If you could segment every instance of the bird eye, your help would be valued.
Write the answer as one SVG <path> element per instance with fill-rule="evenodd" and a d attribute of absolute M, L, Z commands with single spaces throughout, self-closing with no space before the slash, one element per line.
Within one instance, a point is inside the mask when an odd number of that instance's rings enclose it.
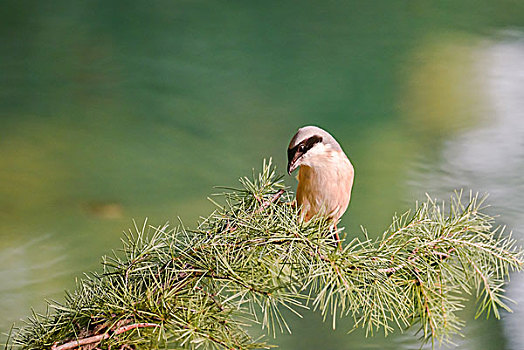
<path fill-rule="evenodd" d="M 303 152 L 305 150 L 305 146 L 302 144 L 298 146 L 300 147 L 297 149 L 301 152 Z"/>

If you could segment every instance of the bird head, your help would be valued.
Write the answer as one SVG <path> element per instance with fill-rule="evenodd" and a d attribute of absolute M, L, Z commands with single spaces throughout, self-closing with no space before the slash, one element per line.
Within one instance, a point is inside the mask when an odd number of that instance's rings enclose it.
<path fill-rule="evenodd" d="M 288 174 L 290 174 L 301 165 L 308 166 L 314 166 L 331 157 L 330 154 L 335 151 L 338 152 L 342 150 L 337 141 L 326 131 L 316 126 L 307 126 L 299 129 L 292 139 L 287 150 L 288 158 L 288 167 L 287 165 Z"/>

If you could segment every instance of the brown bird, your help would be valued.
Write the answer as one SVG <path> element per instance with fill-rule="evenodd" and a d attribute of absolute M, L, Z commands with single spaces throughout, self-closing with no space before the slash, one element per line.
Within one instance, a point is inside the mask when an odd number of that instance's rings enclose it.
<path fill-rule="evenodd" d="M 349 204 L 354 177 L 354 170 L 350 161 L 337 141 L 327 131 L 315 126 L 307 126 L 299 129 L 290 142 L 288 149 L 288 175 L 292 173 L 300 165 L 296 198 L 298 206 L 301 210 L 301 219 L 307 221 L 317 214 L 323 215 L 333 221 L 336 233 L 336 226 Z M 336 239 L 339 240 L 338 233 Z"/>

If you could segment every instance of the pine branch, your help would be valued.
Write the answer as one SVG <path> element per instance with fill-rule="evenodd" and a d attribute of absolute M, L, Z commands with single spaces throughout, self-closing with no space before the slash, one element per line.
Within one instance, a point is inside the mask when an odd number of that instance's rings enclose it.
<path fill-rule="evenodd" d="M 270 333 L 286 331 L 290 328 L 282 313 L 285 308 L 297 313 L 302 308 L 312 307 L 333 320 L 333 327 L 338 317 L 352 317 L 355 327 L 364 327 L 370 335 L 380 329 L 387 334 L 392 331 L 418 325 L 425 341 L 446 341 L 461 328 L 463 323 L 455 314 L 462 309 L 465 296 L 477 292 L 479 313 L 493 313 L 498 319 L 500 307 L 508 311 L 503 287 L 511 271 L 522 270 L 523 254 L 513 238 L 494 226 L 493 218 L 482 213 L 483 199 L 471 195 L 465 206 L 460 193 L 452 197 L 448 213 L 444 215 L 444 206 L 430 200 L 417 206 L 416 211 L 395 218 L 389 229 L 377 240 L 354 238 L 339 250 L 329 222 L 319 217 L 307 223 L 300 222 L 298 209 L 289 204 L 294 197 L 285 189 L 270 164 L 264 164 L 263 171 L 252 179 L 241 178 L 241 189 L 229 189 L 221 195 L 222 203 L 193 230 L 182 227 L 137 225 L 124 237 L 122 251 L 103 259 L 103 272 L 86 275 L 74 292 L 67 294 L 64 303 L 51 302 L 45 315 L 34 314 L 15 336 L 14 345 L 24 349 L 107 349 L 111 348 L 134 349 L 157 347 L 183 348 L 240 349 L 269 348 L 267 344 L 251 338 L 246 331 L 247 326 L 258 323 Z"/>

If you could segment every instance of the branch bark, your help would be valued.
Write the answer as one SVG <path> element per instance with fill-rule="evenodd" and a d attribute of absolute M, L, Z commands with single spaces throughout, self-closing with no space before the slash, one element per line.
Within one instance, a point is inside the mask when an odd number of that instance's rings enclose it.
<path fill-rule="evenodd" d="M 113 331 L 76 340 L 68 342 L 58 346 L 56 342 L 51 348 L 51 350 L 67 350 L 76 349 L 86 345 L 89 345 L 101 342 L 103 340 L 109 339 L 113 335 L 118 335 L 134 329 L 140 328 L 144 328 L 159 327 L 160 325 L 152 323 L 134 323 L 136 324 L 131 324 L 120 327 Z"/>

